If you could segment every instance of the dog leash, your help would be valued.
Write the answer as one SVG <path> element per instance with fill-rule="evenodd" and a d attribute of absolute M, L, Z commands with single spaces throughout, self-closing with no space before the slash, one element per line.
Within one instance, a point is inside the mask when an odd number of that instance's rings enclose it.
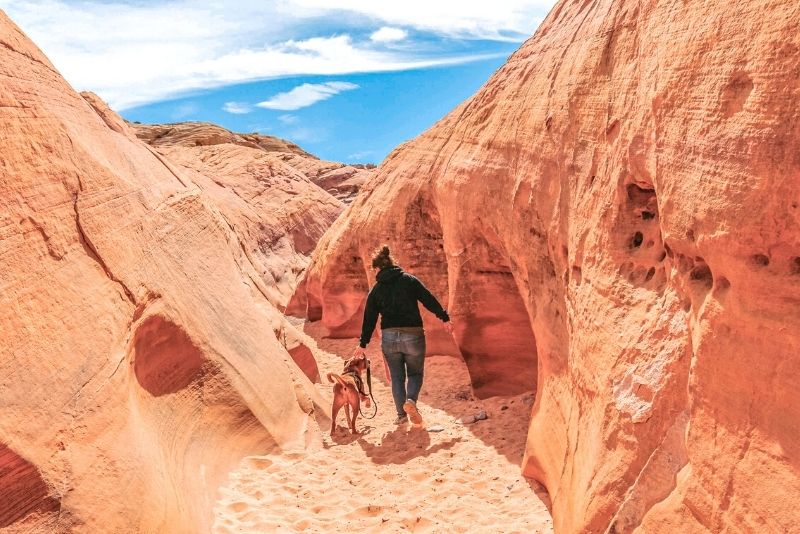
<path fill-rule="evenodd" d="M 366 371 L 367 379 L 367 384 L 370 398 L 371 398 L 374 408 L 374 413 L 370 416 L 365 415 L 361 409 L 361 405 L 359 403 L 359 411 L 362 416 L 367 419 L 373 419 L 377 414 L 378 407 L 373 395 L 371 381 L 371 363 L 369 359 L 367 359 L 367 367 Z"/>

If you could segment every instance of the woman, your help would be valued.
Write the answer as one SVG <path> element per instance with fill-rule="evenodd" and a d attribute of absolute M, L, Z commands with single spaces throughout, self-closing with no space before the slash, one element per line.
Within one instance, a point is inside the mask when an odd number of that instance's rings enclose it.
<path fill-rule="evenodd" d="M 382 349 L 391 377 L 392 392 L 397 412 L 396 424 L 404 424 L 409 418 L 416 426 L 423 422 L 416 405 L 423 381 L 424 360 L 426 347 L 422 320 L 417 302 L 421 303 L 445 323 L 445 329 L 452 335 L 453 326 L 447 313 L 426 287 L 415 277 L 394 264 L 388 246 L 383 246 L 373 257 L 372 266 L 375 270 L 377 283 L 368 294 L 364 315 L 360 343 L 354 353 L 363 353 L 372 336 L 379 314 L 381 315 Z"/>

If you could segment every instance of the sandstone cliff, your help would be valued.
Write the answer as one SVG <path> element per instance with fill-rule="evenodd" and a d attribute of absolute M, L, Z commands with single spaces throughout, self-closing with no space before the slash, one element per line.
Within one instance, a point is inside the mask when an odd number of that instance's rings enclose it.
<path fill-rule="evenodd" d="M 0 299 L 0 530 L 53 532 L 195 532 L 208 530 L 219 480 L 243 456 L 279 448 L 301 447 L 318 440 L 318 394 L 276 337 L 292 329 L 274 307 L 261 260 L 249 254 L 250 229 L 230 214 L 249 212 L 232 197 L 238 192 L 259 207 L 249 195 L 272 190 L 247 184 L 222 191 L 239 169 L 208 178 L 173 162 L 135 137 L 134 132 L 96 97 L 76 94 L 35 46 L 0 11 L 0 265 L 2 272 Z M 264 235 L 280 235 L 288 221 L 306 220 L 290 208 L 278 216 L 254 219 Z M 300 189 L 295 174 L 271 174 L 266 164 L 257 175 L 285 184 L 284 197 L 306 194 L 316 186 Z M 330 198 L 312 215 L 328 221 L 341 206 Z M 292 236 L 289 245 L 306 252 L 314 245 Z M 225 184 L 212 192 L 212 178 Z M 316 188 L 314 203 L 325 193 Z"/>
<path fill-rule="evenodd" d="M 423 279 L 446 302 L 456 323 L 456 345 L 447 342 L 436 321 L 426 316 L 427 329 L 436 339 L 429 351 L 463 355 L 476 393 L 483 396 L 537 389 L 523 469 L 549 488 L 556 532 L 791 532 L 800 521 L 800 401 L 800 80 L 800 4 L 779 0 L 688 2 L 669 0 L 658 2 L 565 0 L 558 3 L 534 36 L 476 94 L 424 134 L 395 151 L 317 248 L 304 287 L 308 317 L 321 320 L 334 337 L 357 334 L 369 279 L 368 256 L 377 244 L 389 242 L 403 265 Z"/>
<path fill-rule="evenodd" d="M 244 246 L 244 251 L 259 274 L 260 288 L 276 306 L 285 307 L 297 284 L 297 277 L 303 271 L 318 240 L 345 207 L 341 202 L 315 184 L 302 172 L 284 160 L 291 159 L 307 162 L 307 166 L 319 166 L 321 162 L 295 145 L 269 136 L 235 134 L 217 126 L 206 123 L 180 123 L 171 125 L 133 125 L 138 136 L 153 146 L 155 151 L 199 187 L 221 212 Z"/>

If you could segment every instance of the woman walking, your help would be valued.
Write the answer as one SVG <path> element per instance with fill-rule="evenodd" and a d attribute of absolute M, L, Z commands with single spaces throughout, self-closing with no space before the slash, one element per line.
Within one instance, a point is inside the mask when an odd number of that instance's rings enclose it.
<path fill-rule="evenodd" d="M 448 314 L 420 280 L 395 265 L 388 246 L 383 246 L 373 257 L 372 266 L 375 270 L 377 283 L 368 294 L 362 326 L 362 332 L 359 345 L 356 349 L 356 354 L 363 353 L 372 336 L 380 313 L 381 319 L 382 352 L 390 373 L 393 398 L 397 412 L 396 424 L 403 424 L 409 419 L 418 426 L 422 421 L 416 403 L 422 386 L 426 345 L 422 321 L 418 305 L 418 301 L 445 323 L 445 329 L 452 335 L 453 327 Z"/>

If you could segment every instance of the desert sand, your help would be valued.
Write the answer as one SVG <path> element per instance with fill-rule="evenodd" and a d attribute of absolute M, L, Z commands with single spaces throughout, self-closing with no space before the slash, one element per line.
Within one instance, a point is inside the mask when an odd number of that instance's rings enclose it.
<path fill-rule="evenodd" d="M 368 353 L 374 365 L 373 392 L 379 408 L 375 419 L 357 418 L 358 435 L 351 435 L 340 412 L 337 431 L 332 437 L 325 431 L 322 446 L 311 450 L 247 457 L 230 476 L 216 505 L 213 531 L 220 534 L 250 532 L 375 532 L 457 532 L 552 533 L 548 495 L 538 483 L 519 474 L 533 392 L 478 400 L 471 395 L 466 365 L 457 357 L 428 355 L 426 359 L 425 380 L 419 404 L 427 428 L 444 427 L 442 432 L 432 432 L 408 424 L 397 426 L 391 392 L 384 375 L 378 343 L 372 342 Z M 324 331 L 320 323 L 308 323 L 304 331 L 315 339 L 307 341 L 323 373 L 340 373 L 344 359 L 350 356 L 357 340 L 321 338 Z M 455 420 L 482 410 L 487 411 L 488 419 L 466 426 Z M 331 397 L 331 383 L 316 384 L 321 396 Z M 368 416 L 373 410 L 362 407 Z"/>

